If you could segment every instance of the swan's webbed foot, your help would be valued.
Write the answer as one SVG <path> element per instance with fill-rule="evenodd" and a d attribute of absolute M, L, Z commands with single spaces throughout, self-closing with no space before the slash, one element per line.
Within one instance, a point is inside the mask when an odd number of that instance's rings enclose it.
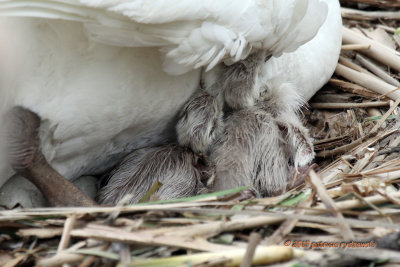
<path fill-rule="evenodd" d="M 158 181 L 161 185 L 153 198 L 160 200 L 174 199 L 191 196 L 208 191 L 204 185 L 213 173 L 213 169 L 203 165 L 201 159 L 189 149 L 174 145 L 168 145 L 159 147 L 150 147 L 139 149 L 133 152 L 120 163 L 109 176 L 107 185 L 101 189 L 98 195 L 99 202 L 103 204 L 116 204 L 127 195 L 132 195 L 128 203 L 136 203 L 141 200 L 154 184 Z"/>
<path fill-rule="evenodd" d="M 201 155 L 206 155 L 210 146 L 216 137 L 220 134 L 222 127 L 222 118 L 223 114 L 222 109 L 222 105 L 218 99 L 218 97 L 211 94 L 200 88 L 188 101 L 181 112 L 179 118 L 176 128 L 178 143 L 182 146 L 190 147 L 195 153 L 199 153 Z"/>
<path fill-rule="evenodd" d="M 7 115 L 9 124 L 8 131 L 9 140 L 8 145 L 9 158 L 12 166 L 16 172 L 33 183 L 42 193 L 51 206 L 92 206 L 97 204 L 88 197 L 79 189 L 50 166 L 40 149 L 39 130 L 41 119 L 37 114 L 23 107 L 17 106 L 12 109 Z"/>

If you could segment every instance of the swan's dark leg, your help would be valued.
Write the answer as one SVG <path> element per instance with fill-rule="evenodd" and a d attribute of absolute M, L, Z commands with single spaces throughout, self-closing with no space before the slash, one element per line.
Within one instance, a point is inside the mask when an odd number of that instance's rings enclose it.
<path fill-rule="evenodd" d="M 88 197 L 79 189 L 50 166 L 46 160 L 40 149 L 40 144 L 38 132 L 40 125 L 40 117 L 33 112 L 25 108 L 17 106 L 13 108 L 8 115 L 10 125 L 9 130 L 9 155 L 11 164 L 15 171 L 33 183 L 43 194 L 51 206 L 92 206 L 97 204 Z"/>

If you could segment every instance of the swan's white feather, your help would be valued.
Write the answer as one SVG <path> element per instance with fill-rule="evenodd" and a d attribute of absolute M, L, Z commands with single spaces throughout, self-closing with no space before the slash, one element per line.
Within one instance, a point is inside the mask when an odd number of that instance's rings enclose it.
<path fill-rule="evenodd" d="M 1 0 L 0 5 L 0 15 L 29 16 L 70 20 L 84 22 L 86 28 L 93 39 L 108 44 L 125 47 L 150 46 L 162 47 L 166 58 L 165 71 L 174 74 L 180 74 L 196 68 L 206 66 L 208 70 L 223 60 L 230 62 L 236 62 L 246 57 L 256 49 L 265 49 L 270 55 L 279 56 L 285 52 L 291 52 L 295 50 L 301 45 L 313 38 L 324 21 L 327 13 L 327 5 L 319 0 L 250 0 L 246 1 L 240 0 L 179 0 L 154 0 L 150 1 L 138 0 L 108 0 L 104 1 L 94 0 L 75 0 L 71 1 L 57 0 L 49 1 L 41 0 Z M 216 53 L 210 54 L 209 50 L 216 50 Z"/>
<path fill-rule="evenodd" d="M 282 107 L 281 111 L 288 110 L 299 110 L 301 106 L 307 102 L 328 80 L 332 75 L 335 69 L 341 46 L 341 32 L 342 28 L 340 8 L 339 2 L 335 0 L 325 0 L 328 6 L 329 11 L 326 21 L 318 33 L 312 40 L 301 46 L 295 51 L 291 53 L 285 53 L 279 57 L 271 57 L 262 67 L 260 78 L 257 82 L 267 85 L 271 95 L 273 95 L 278 105 Z M 264 87 L 260 84 L 259 87 Z"/>

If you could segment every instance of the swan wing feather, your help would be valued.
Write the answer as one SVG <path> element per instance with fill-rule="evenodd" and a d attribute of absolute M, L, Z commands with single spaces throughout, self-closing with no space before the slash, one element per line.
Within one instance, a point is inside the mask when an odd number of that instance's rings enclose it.
<path fill-rule="evenodd" d="M 266 50 L 269 55 L 278 56 L 286 52 L 291 52 L 314 37 L 325 20 L 327 13 L 327 5 L 319 0 L 217 0 L 151 0 L 0 0 L 0 16 L 23 16 L 59 19 L 83 22 L 91 38 L 97 41 L 115 46 L 134 47 L 148 46 L 159 47 L 164 57 L 164 68 L 166 72 L 173 74 L 181 74 L 196 68 L 203 67 L 210 69 L 220 62 L 233 63 L 245 58 L 251 53 L 260 49 Z"/>

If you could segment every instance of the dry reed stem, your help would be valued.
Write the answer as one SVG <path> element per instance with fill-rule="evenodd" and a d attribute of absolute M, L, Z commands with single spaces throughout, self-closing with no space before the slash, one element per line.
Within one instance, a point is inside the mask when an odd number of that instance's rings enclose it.
<path fill-rule="evenodd" d="M 398 99 L 400 96 L 400 92 L 395 90 L 398 88 L 396 87 L 381 80 L 382 79 L 375 78 L 371 76 L 351 69 L 341 64 L 338 64 L 335 71 L 337 75 L 344 77 L 348 80 L 358 84 L 366 88 L 383 95 L 387 95 L 389 97 L 394 100 Z"/>
<path fill-rule="evenodd" d="M 362 73 L 370 75 L 374 77 L 376 77 L 375 75 L 362 67 L 356 64 L 349 59 L 342 56 L 340 56 L 339 59 L 339 63 L 343 64 L 343 65 L 352 69 L 356 71 L 358 71 Z"/>
<path fill-rule="evenodd" d="M 205 251 L 218 251 L 231 249 L 231 247 L 211 243 L 202 238 L 195 239 L 193 236 L 186 236 L 186 237 L 162 234 L 154 234 L 150 231 L 145 231 L 129 232 L 119 228 L 112 227 L 101 225 L 90 224 L 81 229 L 76 229 L 71 231 L 72 236 L 84 238 L 91 238 L 114 242 L 120 242 L 129 244 L 133 244 L 157 246 L 166 246 Z M 170 228 L 169 231 L 173 231 L 175 230 Z"/>
<path fill-rule="evenodd" d="M 292 232 L 293 228 L 298 224 L 299 220 L 297 219 L 286 219 L 272 235 L 268 237 L 265 243 L 268 245 L 276 245 L 282 242 L 286 236 L 287 235 L 291 232 Z M 301 214 L 301 215 L 305 214 L 306 210 L 304 209 L 309 208 L 310 208 L 312 202 L 310 201 L 306 201 L 299 204 L 295 211 L 295 214 Z"/>
<path fill-rule="evenodd" d="M 342 45 L 341 50 L 344 51 L 351 51 L 362 50 L 369 49 L 370 47 L 370 45 L 361 45 L 355 44 L 351 44 L 349 45 Z"/>
<path fill-rule="evenodd" d="M 69 245 L 70 241 L 70 233 L 74 226 L 76 220 L 76 216 L 74 215 L 70 215 L 65 221 L 64 227 L 60 242 L 57 250 L 57 254 L 61 252 L 66 249 Z"/>
<path fill-rule="evenodd" d="M 309 104 L 311 108 L 318 109 L 343 109 L 362 108 L 381 107 L 390 106 L 390 102 L 382 101 L 378 101 L 374 102 L 354 103 L 311 103 Z"/>
<path fill-rule="evenodd" d="M 386 203 L 388 202 L 388 198 L 383 196 L 377 195 L 366 197 L 363 199 L 367 202 L 360 201 L 359 199 L 350 200 L 346 200 L 338 202 L 336 202 L 336 206 L 339 211 L 343 211 L 350 210 L 358 208 L 366 207 L 366 202 L 371 203 L 377 205 L 381 204 Z M 308 211 L 308 214 L 317 214 L 321 213 L 321 209 L 324 209 L 325 205 L 321 203 L 317 205 L 316 204 L 315 210 L 312 210 Z M 387 195 L 392 197 L 395 198 L 400 198 L 400 192 L 395 192 L 397 193 L 388 193 Z"/>
<path fill-rule="evenodd" d="M 384 123 L 387 119 L 393 112 L 398 106 L 400 102 L 400 98 L 398 98 L 395 102 L 390 108 L 382 117 L 374 127 L 371 131 L 371 133 L 373 133 L 379 130 Z"/>
<path fill-rule="evenodd" d="M 37 266 L 46 267 L 51 267 L 60 266 L 64 264 L 71 264 L 83 261 L 86 256 L 84 255 L 77 254 L 65 252 L 61 252 L 51 258 L 46 258 L 38 261 Z"/>
<path fill-rule="evenodd" d="M 395 133 L 399 130 L 398 126 L 395 127 L 387 130 L 386 130 L 383 132 L 379 132 L 376 136 L 371 138 L 367 140 L 359 146 L 357 147 L 355 151 L 350 151 L 355 154 L 353 155 L 357 155 L 359 156 L 365 154 L 366 149 L 367 150 L 377 142 L 382 139 Z M 371 134 L 375 134 L 373 133 L 371 132 Z"/>
<path fill-rule="evenodd" d="M 109 214 L 113 212 L 121 212 L 121 214 L 128 213 L 146 211 L 163 209 L 180 208 L 194 207 L 209 206 L 224 206 L 236 204 L 233 202 L 213 202 L 213 200 L 216 200 L 216 196 L 211 198 L 208 198 L 197 201 L 167 204 L 155 204 L 141 205 L 118 207 L 119 206 L 111 207 L 71 207 L 49 208 L 38 208 L 23 210 L 6 210 L 0 211 L 0 221 L 11 221 L 27 219 L 32 219 L 32 217 L 41 216 L 64 216 L 66 217 L 72 214 L 79 216 L 87 214 L 93 214 L 93 215 L 101 213 L 103 214 L 105 213 Z"/>
<path fill-rule="evenodd" d="M 90 267 L 95 261 L 97 257 L 95 256 L 91 256 L 87 258 L 83 261 L 82 262 L 82 263 L 77 266 L 79 267 Z"/>
<path fill-rule="evenodd" d="M 196 266 L 207 261 L 213 261 L 213 259 L 227 259 L 226 263 L 222 266 L 239 266 L 242 261 L 245 254 L 245 249 L 238 249 L 223 252 L 205 253 L 201 253 L 185 256 L 178 256 L 162 259 L 138 259 L 131 262 L 133 263 L 123 266 L 133 266 L 137 267 L 146 266 L 183 266 L 189 262 L 192 266 Z M 285 261 L 304 255 L 304 252 L 289 247 L 277 246 L 273 246 L 269 247 L 258 247 L 255 253 L 252 265 L 263 265 Z"/>
<path fill-rule="evenodd" d="M 47 227 L 45 228 L 40 229 L 35 228 L 31 229 L 32 228 L 24 229 L 19 229 L 17 233 L 20 236 L 24 236 L 28 237 L 31 236 L 35 236 L 40 239 L 44 239 L 53 238 L 57 236 L 61 236 L 63 232 L 64 228 L 57 228 Z"/>
<path fill-rule="evenodd" d="M 343 44 L 359 44 L 370 45 L 370 49 L 366 50 L 361 50 L 359 51 L 374 59 L 400 72 L 400 53 L 374 40 L 372 40 L 360 34 L 345 27 L 343 27 Z"/>
<path fill-rule="evenodd" d="M 311 184 L 311 185 L 318 194 L 318 195 L 326 207 L 327 208 L 333 211 L 334 211 L 335 216 L 339 219 L 339 226 L 342 230 L 342 234 L 345 240 L 354 240 L 355 236 L 347 222 L 345 220 L 342 213 L 340 213 L 334 201 L 332 200 L 324 186 L 320 178 L 315 172 L 314 170 L 311 170 L 309 174 L 309 180 Z"/>
<path fill-rule="evenodd" d="M 240 267 L 251 267 L 256 249 L 259 244 L 261 240 L 261 236 L 259 233 L 253 232 L 252 234 L 251 232 L 246 252 L 240 265 Z"/>
<path fill-rule="evenodd" d="M 90 239 L 126 243 L 130 244 L 161 245 L 165 245 L 173 247 L 179 247 L 206 251 L 215 250 L 227 250 L 230 246 L 223 245 L 219 245 L 207 242 L 201 239 L 217 235 L 223 232 L 235 231 L 254 228 L 266 225 L 279 223 L 287 219 L 294 219 L 316 223 L 330 224 L 334 225 L 338 224 L 338 219 L 330 217 L 320 216 L 316 216 L 312 214 L 325 214 L 333 211 L 322 208 L 307 210 L 306 215 L 295 214 L 247 211 L 240 212 L 236 211 L 213 209 L 188 209 L 184 212 L 206 213 L 204 214 L 214 213 L 234 215 L 235 214 L 243 214 L 254 216 L 243 219 L 237 219 L 230 221 L 221 221 L 211 222 L 193 226 L 173 227 L 164 228 L 163 231 L 155 230 L 144 230 L 133 232 L 126 231 L 120 228 L 100 225 L 90 224 L 80 229 L 72 230 L 71 236 Z M 400 229 L 400 225 L 389 224 L 352 219 L 345 219 L 351 227 L 385 227 L 391 229 Z M 346 204 L 348 208 L 362 207 L 367 204 L 351 201 L 347 204 L 347 201 L 337 203 L 339 211 Z M 389 199 L 374 196 L 366 200 L 372 203 L 387 203 Z M 394 193 L 390 195 L 398 198 L 398 193 Z M 173 233 L 179 233 L 186 232 L 187 234 L 174 235 Z M 169 211 L 183 212 L 174 209 Z"/>
<path fill-rule="evenodd" d="M 347 8 L 342 7 L 341 9 L 342 17 L 347 19 L 362 20 L 372 20 L 383 19 L 400 20 L 400 13 L 395 11 L 364 11 Z"/>
<path fill-rule="evenodd" d="M 366 58 L 359 54 L 358 55 L 357 53 L 356 58 L 362 65 L 368 69 L 373 73 L 383 80 L 394 86 L 398 87 L 400 86 L 400 82 L 395 79 L 388 74 L 383 70 L 375 64 Z"/>
<path fill-rule="evenodd" d="M 307 212 L 305 215 L 297 214 L 292 214 L 285 212 L 270 212 L 244 211 L 237 211 L 214 209 L 200 208 L 202 209 L 187 209 L 184 211 L 202 214 L 208 214 L 212 213 L 224 215 L 247 215 L 252 217 L 244 219 L 237 219 L 225 222 L 215 222 L 204 225 L 207 227 L 201 229 L 202 231 L 198 234 L 199 236 L 203 234 L 207 236 L 211 236 L 219 234 L 223 232 L 237 231 L 239 230 L 250 229 L 270 224 L 276 224 L 288 219 L 298 219 L 298 220 L 335 225 L 338 225 L 338 219 L 330 217 L 322 216 L 322 214 L 333 212 L 325 208 L 319 211 L 318 215 L 309 215 Z M 345 219 L 353 228 L 362 227 L 379 227 L 377 226 L 386 227 L 392 229 L 400 229 L 400 225 L 391 224 L 354 219 Z M 175 229 L 175 228 L 170 231 L 179 231 L 184 229 Z M 182 212 L 182 210 L 171 210 L 177 212 Z M 172 233 L 168 233 L 168 235 L 172 235 Z M 192 234 L 195 234 L 194 230 Z"/>
<path fill-rule="evenodd" d="M 394 204 L 400 207 L 400 199 L 392 196 L 388 194 L 387 193 L 382 191 L 383 190 L 378 189 L 377 192 L 380 195 L 386 198 L 392 202 Z"/>

